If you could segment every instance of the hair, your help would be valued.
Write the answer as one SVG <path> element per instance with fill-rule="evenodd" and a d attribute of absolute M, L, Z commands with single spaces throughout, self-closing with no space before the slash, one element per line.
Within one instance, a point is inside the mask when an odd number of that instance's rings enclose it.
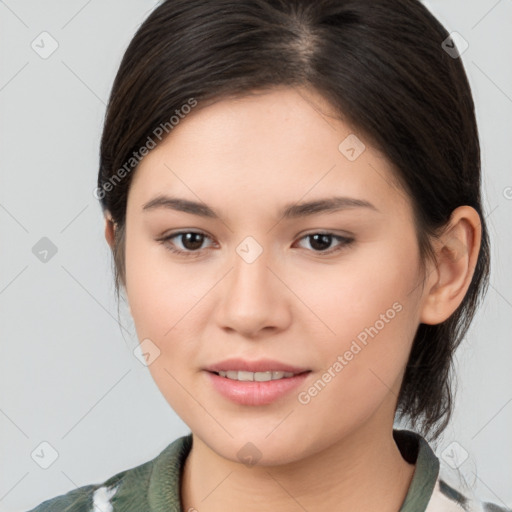
<path fill-rule="evenodd" d="M 171 134 L 170 119 L 195 101 L 201 107 L 211 102 L 281 87 L 309 86 L 329 102 L 335 113 L 388 158 L 402 187 L 412 202 L 422 271 L 429 258 L 435 261 L 432 242 L 448 224 L 453 209 L 467 204 L 479 212 L 482 231 L 481 244 L 470 287 L 460 305 L 448 319 L 437 325 L 420 324 L 414 338 L 397 402 L 397 416 L 408 419 L 426 438 L 436 439 L 450 421 L 453 403 L 452 360 L 488 287 L 490 259 L 489 239 L 481 204 L 480 148 L 472 94 L 461 59 L 447 53 L 442 46 L 450 34 L 419 0 L 165 0 L 142 23 L 127 48 L 114 81 L 106 112 L 101 144 L 97 195 L 104 213 L 110 214 L 115 228 L 113 260 L 118 301 L 120 282 L 125 286 L 125 228 L 127 197 L 131 180 L 144 147 L 160 143 L 162 127 Z"/>

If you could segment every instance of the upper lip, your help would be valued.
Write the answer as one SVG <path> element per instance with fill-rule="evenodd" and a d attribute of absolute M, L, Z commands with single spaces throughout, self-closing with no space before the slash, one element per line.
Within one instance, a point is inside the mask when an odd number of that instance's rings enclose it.
<path fill-rule="evenodd" d="M 256 372 L 277 371 L 290 372 L 295 374 L 302 373 L 309 370 L 309 369 L 288 364 L 279 361 L 268 359 L 263 359 L 252 361 L 236 358 L 231 358 L 219 362 L 206 367 L 204 369 L 211 372 L 228 371 L 240 370 L 243 371 Z"/>

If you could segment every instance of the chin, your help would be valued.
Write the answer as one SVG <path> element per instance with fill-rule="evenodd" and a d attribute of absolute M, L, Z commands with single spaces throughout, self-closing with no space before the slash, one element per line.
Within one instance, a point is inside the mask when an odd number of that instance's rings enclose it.
<path fill-rule="evenodd" d="M 194 437 L 198 438 L 219 456 L 236 463 L 240 463 L 248 467 L 269 467 L 292 463 L 307 457 L 310 453 L 315 451 L 314 447 L 306 445 L 304 435 L 298 432 L 296 435 L 284 429 L 278 433 L 278 429 L 269 435 L 272 429 L 267 428 L 263 429 L 256 428 L 244 428 L 243 432 L 236 432 L 228 428 L 233 438 L 224 431 L 213 434 L 211 430 L 205 429 L 192 430 Z"/>

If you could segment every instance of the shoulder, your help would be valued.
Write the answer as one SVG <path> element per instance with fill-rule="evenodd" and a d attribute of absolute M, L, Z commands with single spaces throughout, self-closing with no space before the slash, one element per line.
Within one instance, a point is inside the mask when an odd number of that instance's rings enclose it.
<path fill-rule="evenodd" d="M 110 512 L 137 512 L 150 509 L 151 494 L 159 493 L 159 481 L 166 478 L 175 481 L 175 488 L 179 488 L 177 483 L 181 463 L 190 446 L 191 440 L 190 435 L 178 438 L 170 444 L 154 458 L 139 465 L 120 472 L 99 483 L 86 485 L 72 490 L 66 493 L 44 501 L 28 512 L 89 512 L 93 511 Z M 163 469 L 170 468 L 169 472 Z"/>
<path fill-rule="evenodd" d="M 153 460 L 127 470 L 118 473 L 101 483 L 86 485 L 72 490 L 64 494 L 46 500 L 27 512 L 89 512 L 99 510 L 103 512 L 112 512 L 112 498 L 117 494 L 121 487 L 124 489 L 129 488 L 131 484 L 135 483 L 135 487 L 131 487 L 132 492 L 144 488 L 151 472 L 151 468 Z"/>
<path fill-rule="evenodd" d="M 393 434 L 396 442 L 404 459 L 410 463 L 415 464 L 415 469 L 409 489 L 400 512 L 512 512 L 511 508 L 479 500 L 475 494 L 475 490 L 457 473 L 458 479 L 447 473 L 440 473 L 440 462 L 432 447 L 420 434 L 412 431 L 394 429 Z"/>
<path fill-rule="evenodd" d="M 89 512 L 92 508 L 92 502 L 91 497 L 96 489 L 96 485 L 88 485 L 73 490 L 67 493 L 44 501 L 28 512 L 63 512 L 67 511 L 78 512 Z"/>
<path fill-rule="evenodd" d="M 442 511 L 452 512 L 462 511 L 469 512 L 512 512 L 512 509 L 500 506 L 493 503 L 481 501 L 477 497 L 469 495 L 454 488 L 440 477 L 436 483 L 435 491 L 432 496 L 432 501 L 428 504 L 432 507 L 427 509 L 428 512 L 432 509 L 432 512 Z"/>

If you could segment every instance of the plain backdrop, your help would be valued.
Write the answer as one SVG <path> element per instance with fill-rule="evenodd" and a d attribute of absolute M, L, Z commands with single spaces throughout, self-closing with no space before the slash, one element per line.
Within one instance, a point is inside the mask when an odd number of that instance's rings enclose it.
<path fill-rule="evenodd" d="M 104 239 L 104 223 L 98 201 L 93 196 L 97 175 L 99 143 L 107 98 L 123 52 L 139 25 L 156 5 L 155 0 L 0 0 L 0 333 L 0 511 L 21 511 L 82 485 L 101 482 L 116 473 L 151 459 L 172 441 L 190 430 L 173 412 L 154 383 L 148 371 L 132 353 L 138 341 L 126 307 L 121 305 L 121 329 L 118 324 L 110 251 Z M 425 3 L 450 32 L 457 31 L 470 45 L 461 56 L 473 90 L 481 138 L 485 204 L 492 245 L 492 269 L 490 290 L 462 347 L 457 351 L 458 389 L 454 419 L 435 448 L 446 476 L 474 487 L 481 498 L 512 507 L 512 346 L 511 342 L 512 312 L 512 187 L 512 0 L 433 0 Z M 49 251 L 45 262 L 37 255 L 41 247 Z M 46 59 L 40 53 L 52 50 L 59 45 Z"/>

